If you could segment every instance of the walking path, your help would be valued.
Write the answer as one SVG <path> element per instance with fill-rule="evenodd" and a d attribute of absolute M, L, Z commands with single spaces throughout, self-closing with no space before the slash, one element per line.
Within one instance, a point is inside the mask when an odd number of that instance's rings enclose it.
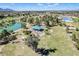
<path fill-rule="evenodd" d="M 66 27 L 64 27 L 65 29 L 64 29 L 66 33 L 67 39 L 67 40 L 71 41 L 73 45 L 71 46 L 73 46 L 73 50 L 77 50 L 76 47 L 75 47 L 71 37 L 72 37 L 72 33 L 68 33 L 66 32 Z"/>

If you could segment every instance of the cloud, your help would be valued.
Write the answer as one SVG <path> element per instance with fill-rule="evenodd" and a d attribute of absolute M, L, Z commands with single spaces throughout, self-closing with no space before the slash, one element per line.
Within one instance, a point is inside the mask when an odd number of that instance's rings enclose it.
<path fill-rule="evenodd" d="M 9 8 L 11 6 L 0 6 L 0 8 Z"/>
<path fill-rule="evenodd" d="M 50 4 L 49 4 L 46 6 L 54 6 Z"/>
<path fill-rule="evenodd" d="M 58 3 L 37 3 L 38 6 L 50 6 L 48 7 L 53 6 L 58 6 L 60 4 Z"/>
<path fill-rule="evenodd" d="M 10 8 L 14 6 L 16 4 L 12 3 L 10 3 L 8 4 L 0 5 L 0 8 Z"/>
<path fill-rule="evenodd" d="M 41 3 L 37 3 L 38 6 L 43 6 L 43 4 Z"/>
<path fill-rule="evenodd" d="M 56 6 L 60 4 L 59 3 L 55 3 L 52 5 Z"/>
<path fill-rule="evenodd" d="M 60 4 L 58 3 L 50 3 L 46 5 L 50 7 L 51 6 L 58 6 Z"/>
<path fill-rule="evenodd" d="M 15 3 L 11 3 L 10 5 L 15 5 Z"/>

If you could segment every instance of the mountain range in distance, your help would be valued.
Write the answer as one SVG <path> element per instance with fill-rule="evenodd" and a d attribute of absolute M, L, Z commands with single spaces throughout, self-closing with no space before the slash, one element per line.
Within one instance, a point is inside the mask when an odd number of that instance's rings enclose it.
<path fill-rule="evenodd" d="M 0 8 L 0 11 L 14 11 L 14 10 L 7 8 L 6 9 Z"/>
<path fill-rule="evenodd" d="M 0 8 L 0 11 L 17 11 L 19 10 L 15 10 L 8 8 Z M 58 11 L 79 11 L 79 9 L 77 10 L 42 10 L 43 11 L 53 11 L 51 12 Z M 27 10 L 26 9 L 26 11 L 27 11 Z M 30 11 L 30 10 L 29 9 L 29 11 Z M 36 9 L 36 11 L 37 11 L 37 10 Z M 40 11 L 41 11 L 41 10 L 40 10 Z"/>

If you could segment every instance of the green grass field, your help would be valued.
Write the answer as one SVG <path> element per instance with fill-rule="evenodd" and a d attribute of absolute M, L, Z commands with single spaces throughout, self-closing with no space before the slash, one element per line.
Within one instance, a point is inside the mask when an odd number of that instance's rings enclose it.
<path fill-rule="evenodd" d="M 19 44 L 7 44 L 2 50 L 2 55 L 11 56 L 33 56 L 37 55 L 34 51 L 30 50 L 32 49 L 26 46 L 27 45 Z"/>
<path fill-rule="evenodd" d="M 79 22 L 79 18 L 73 18 L 74 23 L 75 22 Z"/>
<path fill-rule="evenodd" d="M 53 29 L 53 32 L 51 36 L 47 36 L 43 38 L 45 39 L 41 39 L 39 46 L 39 47 L 52 48 L 52 49 L 55 48 L 58 50 L 54 53 L 50 53 L 50 55 L 54 55 L 59 56 L 64 55 L 62 56 L 66 55 L 64 56 L 71 55 L 79 55 L 79 51 L 77 50 L 76 49 L 73 45 L 72 41 L 68 36 L 66 32 L 63 28 L 64 27 L 56 26 L 57 27 L 53 27 L 52 31 Z"/>
<path fill-rule="evenodd" d="M 79 52 L 75 47 L 72 42 L 72 41 L 67 34 L 64 28 L 63 30 L 63 27 L 57 26 L 56 26 L 54 27 L 52 27 L 53 33 L 52 31 L 51 35 L 45 35 L 43 38 L 42 36 L 38 46 L 40 48 L 47 48 L 45 49 L 49 48 L 53 48 L 51 49 L 56 48 L 57 49 L 55 53 L 53 53 L 53 52 L 48 55 L 55 56 L 66 56 L 79 55 Z M 2 50 L 3 55 L 21 55 L 26 56 L 24 55 L 29 56 L 37 56 L 38 54 L 34 52 L 31 48 L 27 47 L 27 45 L 21 44 L 9 44 L 5 45 L 5 46 Z"/>

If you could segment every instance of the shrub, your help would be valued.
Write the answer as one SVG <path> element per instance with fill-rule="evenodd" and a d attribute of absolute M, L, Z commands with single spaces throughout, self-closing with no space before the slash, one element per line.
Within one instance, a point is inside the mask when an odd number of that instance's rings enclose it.
<path fill-rule="evenodd" d="M 76 31 L 79 31 L 79 28 L 76 28 Z"/>
<path fill-rule="evenodd" d="M 72 40 L 74 41 L 78 40 L 76 38 L 76 35 L 74 34 L 72 34 Z"/>
<path fill-rule="evenodd" d="M 79 42 L 77 42 L 76 47 L 79 51 Z"/>

